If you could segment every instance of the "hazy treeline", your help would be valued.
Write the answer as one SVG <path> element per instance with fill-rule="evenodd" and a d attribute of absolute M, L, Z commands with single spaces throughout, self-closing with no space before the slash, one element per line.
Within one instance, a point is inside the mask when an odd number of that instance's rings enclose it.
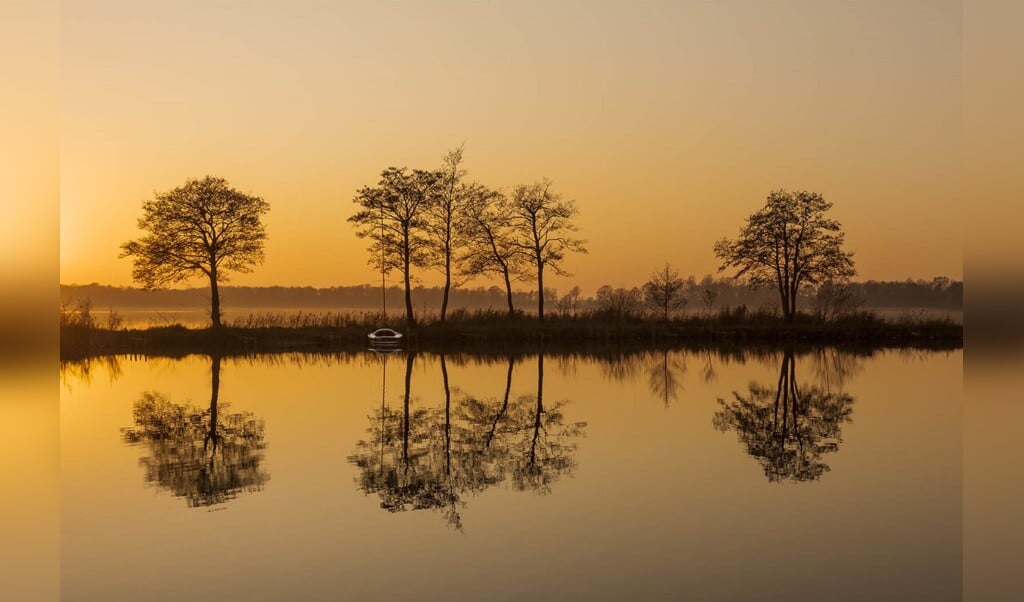
<path fill-rule="evenodd" d="M 322 288 L 270 286 L 266 287 L 224 286 L 220 294 L 236 308 L 327 308 L 378 309 L 381 302 L 381 289 L 376 284 Z M 932 280 L 868 281 L 849 283 L 850 292 L 860 305 L 866 308 L 924 308 L 948 310 L 962 310 L 963 282 L 941 277 Z M 148 291 L 138 288 L 88 284 L 90 285 L 60 285 L 61 304 L 72 304 L 88 299 L 98 309 L 186 308 L 201 307 L 208 303 L 210 293 L 208 288 L 170 289 Z M 769 288 L 753 288 L 728 279 L 707 276 L 699 280 L 693 277 L 685 280 L 683 293 L 688 311 L 745 306 L 754 308 L 772 305 L 776 300 L 777 293 Z M 493 287 L 453 288 L 450 299 L 451 306 L 473 309 L 502 308 L 505 303 L 505 290 Z M 572 305 L 568 309 L 592 309 L 597 305 L 594 296 L 572 295 L 573 291 L 549 291 L 549 298 L 561 301 L 560 305 Z M 417 306 L 435 310 L 440 307 L 443 291 L 440 287 L 417 287 L 413 289 Z M 530 307 L 536 304 L 536 291 L 516 291 L 513 296 L 517 307 Z M 389 308 L 399 310 L 403 301 L 402 287 L 389 287 L 387 300 Z M 717 290 L 712 307 L 706 307 L 704 290 Z"/>

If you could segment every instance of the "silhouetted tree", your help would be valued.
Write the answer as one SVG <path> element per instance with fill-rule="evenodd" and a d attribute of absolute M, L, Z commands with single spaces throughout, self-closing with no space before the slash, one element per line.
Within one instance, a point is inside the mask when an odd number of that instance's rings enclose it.
<path fill-rule="evenodd" d="M 609 285 L 602 285 L 596 292 L 595 300 L 597 311 L 610 317 L 623 318 L 639 317 L 642 313 L 643 303 L 643 292 L 635 286 L 631 289 L 621 288 L 614 288 Z"/>
<path fill-rule="evenodd" d="M 574 285 L 571 289 L 561 296 L 556 303 L 556 309 L 561 313 L 567 315 L 575 316 L 580 305 L 582 290 L 578 285 Z"/>
<path fill-rule="evenodd" d="M 429 208 L 428 230 L 433 244 L 432 261 L 444 274 L 443 294 L 440 311 L 440 321 L 445 322 L 454 268 L 452 261 L 456 259 L 455 250 L 465 245 L 466 227 L 461 223 L 466 213 L 466 206 L 474 192 L 471 186 L 464 182 L 465 171 L 462 166 L 465 143 L 446 153 L 439 173 L 440 178 L 436 200 Z"/>
<path fill-rule="evenodd" d="M 470 277 L 485 274 L 497 274 L 503 279 L 510 320 L 515 318 L 515 309 L 513 304 L 512 279 L 520 273 L 526 256 L 520 247 L 515 244 L 515 234 L 512 228 L 512 209 L 506 198 L 500 193 L 474 183 L 467 192 L 469 199 L 467 204 L 464 224 L 467 237 L 467 247 L 461 257 L 464 273 Z"/>
<path fill-rule="evenodd" d="M 264 261 L 264 242 L 267 237 L 261 217 L 269 211 L 269 204 L 260 197 L 248 195 L 231 188 L 224 179 L 206 176 L 200 179 L 190 179 L 181 187 L 156 195 L 155 199 L 143 202 L 143 215 L 138 221 L 138 228 L 149 233 L 143 237 L 123 244 L 121 256 L 133 258 L 133 278 L 148 290 L 171 283 L 184 281 L 201 274 L 209 279 L 211 293 L 211 319 L 214 327 L 221 327 L 221 316 L 218 283 L 227 280 L 227 271 L 246 273 Z"/>
<path fill-rule="evenodd" d="M 714 247 L 715 254 L 722 262 L 719 270 L 736 269 L 736 276 L 755 286 L 775 285 L 779 292 L 783 314 L 787 322 L 792 322 L 796 316 L 798 295 L 802 287 L 827 282 L 844 282 L 856 274 L 851 254 L 842 249 L 844 238 L 839 222 L 824 216 L 833 205 L 817 193 L 804 191 L 793 192 L 777 190 L 770 193 L 763 208 L 749 217 L 737 240 L 721 239 Z"/>
<path fill-rule="evenodd" d="M 734 402 L 728 403 L 719 398 L 720 409 L 713 418 L 714 427 L 721 431 L 734 430 L 750 455 L 761 464 L 769 482 L 818 480 L 830 467 L 822 461 L 823 454 L 836 452 L 841 439 L 842 424 L 851 421 L 853 398 L 846 393 L 832 393 L 813 386 L 803 391 L 796 381 L 795 360 L 793 352 L 787 350 L 783 355 L 777 387 L 773 389 L 756 383 L 750 383 L 748 396 L 734 392 Z"/>
<path fill-rule="evenodd" d="M 411 271 L 413 267 L 423 267 L 429 263 L 428 212 L 436 202 L 442 178 L 439 172 L 390 167 L 383 171 L 377 187 L 364 187 L 358 191 L 354 201 L 361 209 L 347 220 L 357 226 L 357 236 L 373 241 L 369 249 L 371 257 L 369 263 L 387 272 L 393 269 L 400 269 L 404 280 L 406 319 L 407 325 L 412 326 L 416 324 L 411 298 Z"/>
<path fill-rule="evenodd" d="M 673 269 L 667 262 L 662 270 L 652 275 L 650 280 L 644 284 L 643 289 L 644 302 L 654 310 L 662 314 L 663 320 L 668 321 L 671 312 L 682 308 L 688 303 L 684 293 L 686 284 L 679 276 L 678 271 Z"/>
<path fill-rule="evenodd" d="M 544 282 L 544 272 L 547 267 L 557 275 L 571 275 L 562 268 L 562 262 L 568 253 L 587 253 L 583 240 L 574 237 L 573 233 L 579 230 L 573 220 L 579 212 L 573 200 L 564 200 L 551 189 L 552 183 L 546 179 L 533 184 L 515 186 L 510 197 L 511 222 L 515 235 L 514 244 L 528 256 L 536 274 L 538 295 L 538 318 L 543 322 L 545 293 Z"/>
<path fill-rule="evenodd" d="M 139 461 L 146 471 L 146 481 L 168 489 L 176 496 L 185 497 L 190 507 L 208 506 L 225 502 L 241 493 L 260 490 L 269 477 L 262 469 L 264 442 L 264 422 L 249 413 L 226 413 L 227 404 L 218 403 L 221 358 L 214 356 L 211 365 L 211 399 L 209 409 L 204 411 L 186 404 L 174 403 L 158 392 L 144 392 L 133 408 L 135 427 L 122 429 L 123 440 L 130 444 L 145 444 L 150 454 Z"/>
<path fill-rule="evenodd" d="M 851 286 L 846 282 L 837 282 L 831 280 L 820 283 L 814 293 L 813 306 L 818 318 L 824 321 L 829 321 L 854 310 L 862 302 L 855 295 Z"/>

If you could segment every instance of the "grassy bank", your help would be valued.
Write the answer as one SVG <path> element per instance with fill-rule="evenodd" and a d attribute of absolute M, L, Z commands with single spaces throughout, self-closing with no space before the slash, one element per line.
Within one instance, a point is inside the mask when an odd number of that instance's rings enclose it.
<path fill-rule="evenodd" d="M 741 308 L 706 316 L 690 316 L 666 321 L 647 318 L 625 318 L 594 314 L 576 316 L 552 315 L 542 322 L 531 316 L 519 316 L 514 321 L 495 311 L 456 312 L 443 323 L 428 319 L 415 328 L 407 328 L 398 320 L 381 321 L 375 314 L 341 314 L 253 315 L 219 329 L 191 329 L 180 326 L 126 329 L 97 324 L 81 317 L 61 319 L 61 358 L 72 358 L 117 353 L 166 354 L 207 353 L 266 353 L 292 351 L 337 351 L 365 349 L 367 333 L 384 325 L 403 331 L 407 347 L 426 350 L 477 349 L 482 351 L 504 348 L 526 350 L 543 348 L 672 346 L 692 344 L 709 345 L 782 345 L 805 344 L 872 347 L 913 347 L 945 349 L 962 347 L 963 326 L 951 321 L 914 318 L 886 319 L 865 311 L 827 321 L 803 314 L 792 325 L 769 313 L 751 313 Z"/>

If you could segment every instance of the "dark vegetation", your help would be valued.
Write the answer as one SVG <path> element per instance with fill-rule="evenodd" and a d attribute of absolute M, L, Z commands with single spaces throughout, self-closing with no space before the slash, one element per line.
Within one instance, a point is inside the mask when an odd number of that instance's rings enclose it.
<path fill-rule="evenodd" d="M 319 288 L 271 286 L 266 287 L 220 286 L 220 297 L 234 309 L 264 308 L 345 309 L 363 310 L 381 307 L 381 286 L 368 284 Z M 932 280 L 876 281 L 851 282 L 847 286 L 858 307 L 873 309 L 926 309 L 960 311 L 963 306 L 963 282 L 940 277 Z M 181 309 L 202 307 L 209 304 L 209 288 L 168 289 L 148 291 L 140 288 L 107 286 L 98 284 L 78 285 L 60 285 L 61 303 L 68 307 L 89 300 L 95 309 Z M 743 306 L 758 308 L 777 305 L 777 293 L 770 289 L 752 287 L 727 278 L 716 278 L 709 275 L 701 279 L 690 277 L 683 280 L 682 297 L 687 300 L 684 310 L 691 313 Z M 450 292 L 449 307 L 473 310 L 507 308 L 506 291 L 500 287 L 457 287 Z M 550 288 L 548 294 L 560 311 L 597 307 L 596 298 L 571 290 L 561 293 Z M 443 295 L 443 288 L 418 286 L 411 289 L 417 307 L 438 312 Z M 513 291 L 513 299 L 516 307 L 532 307 L 538 302 L 534 291 Z M 399 308 L 403 302 L 403 290 L 397 286 L 387 288 L 388 308 Z M 815 294 L 806 293 L 799 298 L 805 307 L 812 306 Z M 714 296 L 708 304 L 706 290 Z"/>
<path fill-rule="evenodd" d="M 270 207 L 262 198 L 241 193 L 219 178 L 194 179 L 145 203 L 138 226 L 146 236 L 124 243 L 122 257 L 133 258 L 133 277 L 147 292 L 88 287 L 73 300 L 65 297 L 61 318 L 61 357 L 124 352 L 236 352 L 360 348 L 370 330 L 384 326 L 405 330 L 405 344 L 412 348 L 613 345 L 671 345 L 683 342 L 791 344 L 797 342 L 940 346 L 962 346 L 962 327 L 949 319 L 900 318 L 892 321 L 862 310 L 870 294 L 886 291 L 875 283 L 852 283 L 856 271 L 852 253 L 843 248 L 845 236 L 839 222 L 826 216 L 833 205 L 816 192 L 774 190 L 733 239 L 722 238 L 714 247 L 720 272 L 733 271 L 731 278 L 682 279 L 669 262 L 640 286 L 630 288 L 602 286 L 588 299 L 577 286 L 562 295 L 544 286 L 544 273 L 571 276 L 562 265 L 571 254 L 588 253 L 575 221 L 579 213 L 574 200 L 562 198 L 547 178 L 503 192 L 466 179 L 462 145 L 444 156 L 441 169 L 384 168 L 376 186 L 365 186 L 355 193 L 356 212 L 348 220 L 368 243 L 370 263 L 382 272 L 379 297 L 375 287 L 230 289 L 234 307 L 345 307 L 354 301 L 364 312 L 254 313 L 226 324 L 222 319 L 220 283 L 228 272 L 248 272 L 261 263 L 266 232 L 261 219 Z M 118 294 L 153 308 L 156 294 L 196 308 L 198 291 L 154 293 L 154 289 L 199 276 L 209 279 L 210 328 L 192 330 L 180 325 L 128 330 L 113 306 Z M 930 283 L 907 283 L 923 297 L 913 307 L 959 308 L 963 285 L 939 277 Z M 440 305 L 439 315 L 428 312 L 426 289 L 412 287 L 417 269 L 437 269 L 445 283 L 429 302 Z M 403 287 L 391 290 L 401 296 L 405 320 L 388 314 L 387 273 L 400 271 Z M 501 279 L 505 289 L 459 290 L 459 285 L 481 276 Z M 92 316 L 93 301 L 112 308 L 102 325 Z M 511 281 L 535 282 L 534 291 L 515 294 Z M 498 311 L 503 291 L 506 311 Z M 417 318 L 413 292 L 421 309 Z M 537 308 L 528 315 L 521 307 Z"/>
<path fill-rule="evenodd" d="M 657 318 L 621 315 L 599 310 L 549 314 L 543 323 L 533 316 L 521 315 L 511 322 L 502 310 L 453 310 L 442 324 L 435 316 L 423 316 L 415 329 L 404 329 L 402 317 L 393 316 L 383 321 L 379 313 L 315 313 L 251 315 L 220 328 L 189 329 L 179 325 L 135 330 L 121 328 L 115 315 L 103 324 L 92 316 L 88 303 L 61 312 L 61 356 L 71 358 L 120 353 L 168 354 L 354 350 L 367 348 L 367 333 L 383 325 L 404 330 L 407 348 L 430 350 L 462 349 L 472 351 L 612 347 L 635 348 L 695 345 L 786 345 L 796 343 L 883 347 L 889 346 L 945 349 L 962 347 L 962 326 L 950 320 L 928 320 L 908 316 L 890 321 L 868 312 L 853 312 L 827 320 L 809 314 L 799 313 L 791 324 L 771 311 L 750 311 L 744 306 L 711 314 L 676 316 L 667 321 Z"/>

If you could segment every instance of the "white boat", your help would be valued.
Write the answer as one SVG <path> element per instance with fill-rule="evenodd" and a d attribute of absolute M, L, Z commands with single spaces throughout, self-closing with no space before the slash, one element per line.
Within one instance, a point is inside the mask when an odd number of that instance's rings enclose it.
<path fill-rule="evenodd" d="M 374 347 L 396 347 L 400 345 L 402 341 L 403 335 L 395 330 L 387 328 L 380 328 L 369 334 L 368 335 L 369 344 Z"/>

